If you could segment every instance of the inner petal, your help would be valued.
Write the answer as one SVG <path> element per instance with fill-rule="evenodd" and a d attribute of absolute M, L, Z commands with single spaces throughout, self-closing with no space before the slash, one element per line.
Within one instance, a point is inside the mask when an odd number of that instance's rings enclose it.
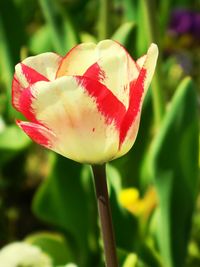
<path fill-rule="evenodd" d="M 42 76 L 46 77 L 46 79 L 51 81 L 55 79 L 56 73 L 61 61 L 62 57 L 59 55 L 55 53 L 47 52 L 48 53 L 43 53 L 39 55 L 35 56 L 29 57 L 22 61 L 22 64 L 34 70 Z M 17 64 L 16 67 L 16 73 L 17 77 L 19 80 L 20 82 L 20 77 L 22 72 L 21 68 L 21 64 Z"/>
<path fill-rule="evenodd" d="M 118 125 L 122 121 L 118 121 L 121 113 L 122 118 L 123 118 L 125 111 L 122 104 L 113 96 L 112 96 L 114 103 L 108 101 L 113 108 L 109 110 L 109 105 L 101 106 L 100 108 L 100 104 L 105 102 L 112 97 L 106 93 L 111 94 L 104 86 L 93 80 L 88 81 L 88 78 L 84 77 L 76 77 L 69 76 L 65 77 L 62 77 L 50 83 L 48 82 L 39 82 L 34 85 L 33 91 L 35 95 L 32 105 L 32 107 L 35 112 L 37 119 L 45 125 L 55 133 L 58 139 L 58 149 L 59 153 L 67 157 L 80 162 L 103 162 L 114 157 L 117 152 L 119 140 L 119 132 Z M 115 104 L 115 100 L 117 104 L 116 109 L 114 111 Z M 44 90 L 39 90 L 41 85 Z M 102 87 L 99 90 L 98 86 Z M 115 115 L 117 111 L 118 116 Z"/>
<path fill-rule="evenodd" d="M 57 72 L 56 77 L 59 77 L 67 75 L 78 75 L 82 76 L 90 66 L 94 64 L 99 60 L 103 58 L 109 57 L 112 55 L 117 57 L 119 53 L 123 52 L 123 53 L 128 55 L 127 51 L 121 45 L 114 41 L 110 40 L 103 40 L 97 44 L 91 43 L 85 43 L 78 45 L 70 50 L 62 60 L 59 67 Z M 132 60 L 134 64 L 135 66 L 135 62 Z"/>
<path fill-rule="evenodd" d="M 79 45 L 78 45 L 70 50 L 62 60 L 56 74 L 56 78 L 58 78 L 62 76 L 71 75 L 83 75 L 83 74 L 86 70 L 90 66 L 97 60 L 97 55 L 96 57 L 95 49 L 96 45 L 93 43 L 84 43 Z"/>

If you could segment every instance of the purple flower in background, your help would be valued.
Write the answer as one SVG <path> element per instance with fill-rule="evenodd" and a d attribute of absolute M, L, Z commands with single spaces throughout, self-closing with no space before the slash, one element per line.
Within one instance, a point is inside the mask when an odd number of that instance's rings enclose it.
<path fill-rule="evenodd" d="M 195 13 L 193 16 L 193 23 L 192 32 L 195 37 L 199 39 L 200 39 L 200 13 Z"/>
<path fill-rule="evenodd" d="M 189 32 L 192 26 L 192 15 L 190 11 L 181 9 L 177 9 L 172 12 L 170 24 L 170 30 L 175 33 L 178 34 L 184 34 L 188 32 Z"/>
<path fill-rule="evenodd" d="M 174 10 L 171 15 L 170 24 L 169 28 L 171 33 L 176 35 L 180 35 L 189 34 L 198 39 L 200 39 L 200 13 L 198 12 L 193 11 L 179 8 L 179 9 Z"/>

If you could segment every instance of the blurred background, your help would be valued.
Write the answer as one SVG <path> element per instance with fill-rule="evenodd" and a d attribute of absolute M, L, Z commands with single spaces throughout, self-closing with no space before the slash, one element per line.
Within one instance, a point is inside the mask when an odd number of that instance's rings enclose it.
<path fill-rule="evenodd" d="M 140 128 L 135 145 L 127 155 L 108 164 L 107 169 L 109 188 L 120 267 L 196 267 L 200 266 L 200 199 L 199 176 L 200 156 L 199 143 L 200 69 L 200 2 L 187 0 L 54 0 L 0 0 L 0 249 L 16 240 L 37 246 L 51 258 L 53 266 L 63 266 L 72 261 L 80 267 L 104 267 L 96 204 L 90 167 L 78 164 L 48 151 L 31 141 L 15 124 L 15 118 L 20 119 L 22 115 L 16 112 L 11 106 L 11 87 L 15 64 L 29 56 L 51 51 L 64 55 L 75 45 L 81 42 L 96 42 L 108 38 L 120 42 L 135 59 L 145 54 L 151 42 L 158 44 L 160 54 L 155 76 L 144 104 Z M 0 252 L 0 267 L 7 267 L 1 260 Z M 16 257 L 12 252 L 9 257 Z"/>

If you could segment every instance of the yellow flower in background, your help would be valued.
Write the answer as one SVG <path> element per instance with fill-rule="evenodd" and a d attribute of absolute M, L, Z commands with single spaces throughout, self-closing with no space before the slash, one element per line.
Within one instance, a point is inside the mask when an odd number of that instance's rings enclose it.
<path fill-rule="evenodd" d="M 119 201 L 121 205 L 129 211 L 136 216 L 143 216 L 146 218 L 148 218 L 157 204 L 157 196 L 154 187 L 150 187 L 146 192 L 143 198 L 140 197 L 140 194 L 137 188 L 128 188 L 121 191 L 119 195 Z"/>

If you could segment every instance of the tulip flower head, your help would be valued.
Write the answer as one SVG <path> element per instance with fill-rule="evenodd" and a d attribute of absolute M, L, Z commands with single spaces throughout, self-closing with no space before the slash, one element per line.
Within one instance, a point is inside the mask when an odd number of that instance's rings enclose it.
<path fill-rule="evenodd" d="M 7 245 L 0 250 L 0 266 L 3 267 L 17 267 L 21 266 L 38 267 L 53 267 L 53 263 L 52 260 L 49 255 L 48 255 L 44 252 L 38 247 L 34 245 L 24 242 L 15 242 Z"/>
<path fill-rule="evenodd" d="M 158 50 L 156 45 L 152 44 L 145 55 L 135 61 L 131 57 L 122 45 L 112 40 L 104 40 L 97 44 L 89 43 L 85 43 L 78 45 L 72 49 L 63 57 L 57 54 L 48 52 L 28 58 L 16 65 L 12 88 L 12 102 L 14 107 L 26 117 L 28 121 L 16 121 L 22 130 L 36 142 L 66 157 L 81 163 L 100 164 L 117 158 L 128 152 L 134 143 L 138 131 L 142 104 L 143 100 L 152 78 L 155 68 L 158 55 Z"/>

